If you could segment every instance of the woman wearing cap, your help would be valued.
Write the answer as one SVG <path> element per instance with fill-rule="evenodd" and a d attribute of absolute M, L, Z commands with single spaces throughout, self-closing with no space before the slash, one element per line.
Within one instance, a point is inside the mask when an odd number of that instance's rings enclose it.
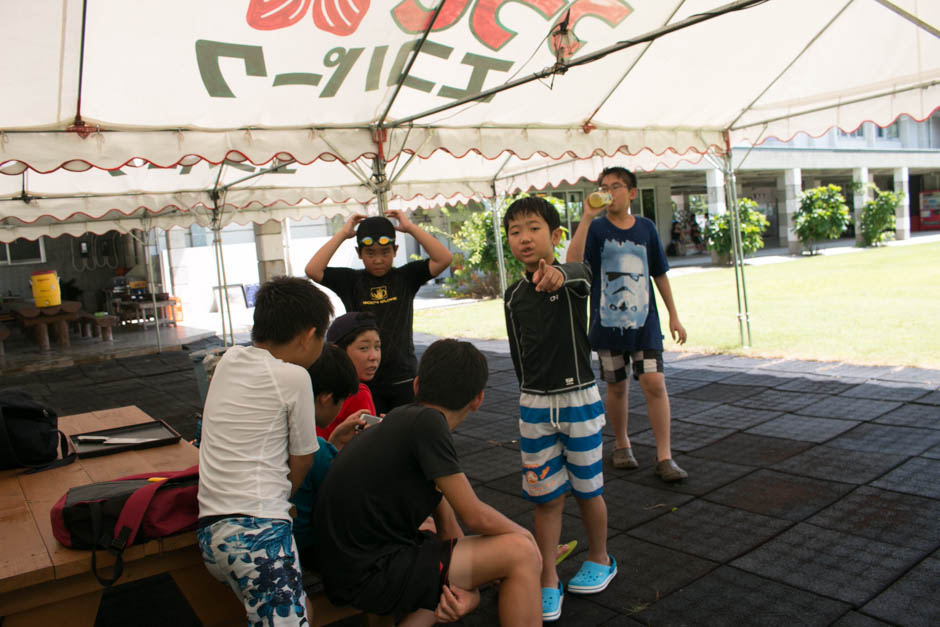
<path fill-rule="evenodd" d="M 361 410 L 367 410 L 368 414 L 376 415 L 376 410 L 371 393 L 366 383 L 374 377 L 381 360 L 381 343 L 377 324 L 373 314 L 362 312 L 351 312 L 336 318 L 327 331 L 326 340 L 344 350 L 354 364 L 360 382 L 358 392 L 346 399 L 335 419 L 324 429 L 316 429 L 321 437 L 328 438 L 335 428 L 349 416 Z"/>

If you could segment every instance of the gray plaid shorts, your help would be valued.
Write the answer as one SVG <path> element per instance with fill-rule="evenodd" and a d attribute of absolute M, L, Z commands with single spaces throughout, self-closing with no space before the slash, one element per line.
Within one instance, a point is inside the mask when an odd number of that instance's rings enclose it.
<path fill-rule="evenodd" d="M 606 349 L 599 349 L 597 352 L 600 364 L 600 378 L 608 383 L 616 383 L 627 379 L 627 365 L 632 361 L 633 378 L 638 380 L 643 373 L 664 373 L 663 356 L 663 351 L 655 350 L 645 350 L 630 352 L 611 351 Z"/>

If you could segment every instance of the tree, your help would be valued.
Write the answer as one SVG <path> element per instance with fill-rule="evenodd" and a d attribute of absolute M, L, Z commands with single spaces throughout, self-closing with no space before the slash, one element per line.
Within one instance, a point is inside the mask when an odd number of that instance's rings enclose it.
<path fill-rule="evenodd" d="M 748 198 L 741 198 L 738 202 L 738 213 L 740 224 L 743 254 L 747 255 L 764 247 L 762 235 L 769 225 L 769 221 L 759 209 L 756 202 Z M 724 255 L 730 254 L 732 250 L 732 234 L 731 211 L 726 211 L 723 215 L 711 217 L 706 224 L 704 233 L 708 249 Z"/>
<path fill-rule="evenodd" d="M 453 244 L 463 252 L 456 255 L 451 265 L 452 276 L 445 280 L 445 294 L 450 297 L 489 298 L 501 297 L 498 264 L 498 257 L 493 228 L 493 215 L 491 211 L 484 210 L 471 213 L 458 230 L 452 237 Z M 523 264 L 512 256 L 507 239 L 500 223 L 501 242 L 508 281 L 512 282 L 523 274 Z M 518 194 L 505 199 L 500 207 L 499 216 L 504 215 L 507 208 L 516 200 L 532 194 Z M 547 196 L 541 196 L 551 203 L 561 213 L 564 209 L 563 201 Z M 563 226 L 562 244 L 567 237 Z M 561 249 L 561 243 L 556 251 L 557 255 Z"/>
<path fill-rule="evenodd" d="M 875 196 L 873 200 L 867 201 L 860 215 L 861 234 L 864 246 L 875 246 L 887 240 L 892 239 L 894 235 L 896 210 L 903 198 L 903 194 L 879 190 L 873 183 L 870 187 Z"/>
<path fill-rule="evenodd" d="M 809 189 L 803 192 L 800 198 L 800 206 L 793 218 L 794 229 L 803 246 L 813 254 L 817 252 L 817 243 L 821 240 L 838 238 L 846 228 L 849 222 L 849 211 L 839 186 L 830 185 Z"/>

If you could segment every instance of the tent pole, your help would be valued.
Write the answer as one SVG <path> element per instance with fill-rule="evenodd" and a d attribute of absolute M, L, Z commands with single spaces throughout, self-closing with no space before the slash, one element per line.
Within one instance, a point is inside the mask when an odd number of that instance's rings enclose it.
<path fill-rule="evenodd" d="M 162 346 L 159 323 L 159 318 L 153 273 L 151 253 L 150 249 L 152 241 L 152 229 L 148 229 L 147 234 L 145 259 L 147 265 L 148 277 L 153 307 L 158 353 L 162 352 Z"/>
<path fill-rule="evenodd" d="M 385 161 L 383 156 L 379 155 L 373 161 L 373 174 L 372 176 L 378 207 L 379 216 L 384 216 L 388 209 L 388 183 L 385 173 Z"/>
<path fill-rule="evenodd" d="M 747 300 L 743 253 L 743 244 L 741 236 L 741 228 L 736 187 L 736 181 L 730 147 L 726 150 L 724 158 L 726 186 L 731 222 L 730 226 L 732 245 L 732 255 L 734 266 L 737 297 L 739 330 L 742 348 L 749 349 L 752 343 L 748 305 Z"/>
<path fill-rule="evenodd" d="M 217 277 L 217 281 L 220 287 L 219 302 L 219 310 L 222 328 L 223 347 L 228 347 L 227 343 L 226 326 L 224 310 L 224 302 L 222 294 L 224 287 L 221 270 L 220 251 L 221 237 L 216 216 L 213 216 L 213 220 L 211 226 L 213 234 L 213 243 L 216 263 Z"/>
<path fill-rule="evenodd" d="M 441 11 L 446 0 L 440 0 L 437 7 L 426 25 L 421 37 L 416 43 L 405 67 L 398 78 L 394 91 L 385 109 L 380 116 L 376 125 L 377 129 L 383 127 L 385 121 L 397 97 L 417 58 L 420 51 L 427 39 L 435 22 Z"/>
<path fill-rule="evenodd" d="M 563 74 L 571 68 L 590 63 L 622 50 L 644 43 L 653 41 L 662 36 L 735 11 L 744 10 L 766 2 L 766 0 L 735 0 L 727 4 L 706 12 L 699 13 L 674 23 L 665 25 L 632 39 L 622 41 L 610 46 L 568 61 L 559 62 L 535 73 L 512 80 L 475 94 L 456 99 L 451 102 L 414 115 L 404 117 L 385 123 L 383 115 L 378 124 L 378 128 L 389 128 L 411 123 L 419 119 L 479 100 L 486 100 L 496 94 L 511 88 L 557 74 Z"/>
<path fill-rule="evenodd" d="M 491 211 L 493 224 L 494 242 L 496 248 L 500 286 L 500 295 L 505 294 L 507 287 L 506 267 L 502 242 L 502 235 L 500 226 L 500 202 L 496 190 L 495 182 L 491 182 L 492 196 L 493 200 L 484 199 L 483 202 L 485 208 Z"/>
<path fill-rule="evenodd" d="M 224 260 L 224 254 L 221 237 L 221 232 L 219 235 L 219 256 L 222 275 L 223 287 L 223 296 L 219 299 L 225 301 L 225 309 L 228 320 L 228 328 L 231 341 L 231 345 L 235 346 L 234 333 L 234 328 L 232 320 L 232 316 L 231 307 L 228 295 L 226 270 Z"/>

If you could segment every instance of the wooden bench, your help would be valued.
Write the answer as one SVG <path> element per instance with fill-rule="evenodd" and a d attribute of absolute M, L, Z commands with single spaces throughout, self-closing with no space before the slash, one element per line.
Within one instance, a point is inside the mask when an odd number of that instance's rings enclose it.
<path fill-rule="evenodd" d="M 30 302 L 10 303 L 9 307 L 24 330 L 32 332 L 36 341 L 43 352 L 51 349 L 49 328 L 52 327 L 58 345 L 63 348 L 70 347 L 68 322 L 78 319 L 81 303 L 77 301 L 63 301 L 60 305 L 48 307 L 37 307 Z"/>
<path fill-rule="evenodd" d="M 119 316 L 113 315 L 97 316 L 88 312 L 80 311 L 77 322 L 80 327 L 82 338 L 95 337 L 101 337 L 103 341 L 112 341 L 113 337 L 112 328 L 119 323 Z"/>
<path fill-rule="evenodd" d="M 73 464 L 34 474 L 25 474 L 22 469 L 0 470 L 0 536 L 3 548 L 0 558 L 0 620 L 4 627 L 43 625 L 94 625 L 103 588 L 91 573 L 91 551 L 69 549 L 59 544 L 52 533 L 50 511 L 59 498 L 71 487 L 138 473 L 187 468 L 198 462 L 198 451 L 184 440 L 176 444 L 78 460 Z M 245 624 L 245 609 L 228 586 L 216 580 L 205 567 L 194 532 L 186 532 L 131 546 L 124 551 L 124 571 L 117 585 L 166 573 L 170 575 L 200 621 L 207 627 Z M 153 419 L 134 405 L 59 418 L 59 426 L 67 435 L 146 422 Z M 311 625 L 324 625 L 361 613 L 354 608 L 333 606 L 323 594 L 310 595 L 314 613 Z M 364 615 L 366 624 L 375 627 L 392 624 L 389 618 Z M 106 572 L 113 560 L 106 551 L 98 551 L 98 567 Z M 128 617 L 128 624 L 134 624 L 133 617 Z"/>

